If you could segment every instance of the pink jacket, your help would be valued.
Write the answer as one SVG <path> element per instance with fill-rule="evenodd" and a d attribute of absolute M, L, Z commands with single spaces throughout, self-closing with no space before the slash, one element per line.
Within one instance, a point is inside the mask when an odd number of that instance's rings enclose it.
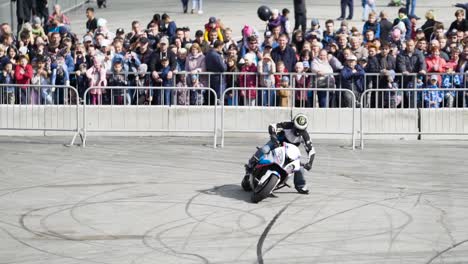
<path fill-rule="evenodd" d="M 92 86 L 103 87 L 107 86 L 106 73 L 106 71 L 104 67 L 98 67 L 94 66 L 92 67 L 86 71 L 86 75 L 89 80 L 90 84 L 90 88 Z M 90 93 L 92 94 L 96 94 L 101 95 L 99 94 L 105 93 L 105 90 L 101 89 L 91 89 Z"/>

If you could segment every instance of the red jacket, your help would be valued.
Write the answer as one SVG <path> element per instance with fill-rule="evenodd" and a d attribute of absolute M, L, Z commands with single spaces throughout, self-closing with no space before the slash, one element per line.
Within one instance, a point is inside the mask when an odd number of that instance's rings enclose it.
<path fill-rule="evenodd" d="M 240 88 L 241 87 L 253 88 L 257 87 L 257 75 L 255 74 L 251 74 L 247 75 L 239 75 L 238 79 Z M 257 73 L 257 67 L 253 64 L 249 66 L 243 66 L 241 72 Z M 252 90 L 248 90 L 248 92 L 246 98 L 253 99 L 255 99 L 257 91 L 254 89 Z M 245 94 L 245 90 L 241 90 L 241 95 Z"/>
<path fill-rule="evenodd" d="M 31 65 L 29 64 L 28 64 L 24 67 L 23 67 L 19 64 L 17 64 L 15 68 L 15 79 L 17 84 L 30 84 L 31 80 L 33 76 L 33 70 Z M 23 89 L 27 89 L 27 86 L 23 86 L 25 87 L 20 87 Z"/>

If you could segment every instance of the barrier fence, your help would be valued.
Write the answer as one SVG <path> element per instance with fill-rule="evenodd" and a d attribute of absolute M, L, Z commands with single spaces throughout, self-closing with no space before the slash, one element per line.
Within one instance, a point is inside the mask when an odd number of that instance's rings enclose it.
<path fill-rule="evenodd" d="M 29 85 L 23 90 L 24 85 L 0 84 L 0 130 L 70 131 L 75 133 L 71 142 L 72 145 L 82 129 L 86 145 L 86 132 L 173 132 L 214 133 L 214 148 L 217 139 L 217 106 L 221 104 L 221 146 L 224 146 L 225 133 L 242 133 L 265 132 L 268 124 L 288 119 L 299 111 L 308 114 L 311 120 L 312 134 L 351 134 L 354 149 L 355 132 L 360 133 L 361 149 L 364 145 L 364 137 L 370 135 L 411 135 L 417 137 L 435 135 L 466 135 L 463 120 L 467 104 L 468 89 L 452 87 L 465 86 L 466 78 L 460 73 L 408 74 L 366 74 L 364 78 L 367 87 L 377 86 L 361 92 L 353 87 L 346 89 L 333 87 L 342 87 L 342 79 L 335 74 L 327 75 L 292 73 L 198 73 L 180 72 L 168 83 L 159 83 L 160 87 L 154 87 L 152 81 L 142 86 L 128 86 L 136 82 L 130 82 L 125 86 L 94 87 L 78 90 L 71 86 L 57 85 Z M 276 81 L 287 75 L 290 81 L 281 87 L 272 84 L 274 77 Z M 433 84 L 444 88 L 416 88 L 434 78 Z M 359 130 L 355 129 L 355 109 L 360 107 Z M 83 124 L 79 126 L 79 104 L 83 103 Z M 212 122 L 206 122 L 207 112 L 214 117 Z M 390 88 L 380 88 L 385 81 Z M 246 86 L 229 86 L 240 84 Z M 323 88 L 319 86 L 333 86 Z"/>
<path fill-rule="evenodd" d="M 34 85 L 4 84 L 0 84 L 0 96 L 5 104 L 0 104 L 0 130 L 35 131 L 43 131 L 44 133 L 48 131 L 73 132 L 73 137 L 69 145 L 74 145 L 77 136 L 80 132 L 79 121 L 79 112 L 78 95 L 77 91 L 74 87 L 70 86 Z M 52 104 L 58 102 L 62 104 Z"/>
<path fill-rule="evenodd" d="M 240 133 L 257 133 L 266 132 L 269 124 L 276 123 L 281 120 L 291 120 L 291 117 L 300 112 L 307 114 L 309 117 L 309 132 L 315 134 L 351 134 L 352 149 L 355 150 L 355 115 L 356 99 L 352 91 L 343 89 L 307 88 L 261 88 L 262 91 L 281 93 L 277 97 L 280 102 L 281 107 L 271 107 L 253 106 L 239 107 L 235 105 L 227 106 L 222 103 L 221 116 L 221 146 L 224 147 L 225 132 Z M 294 105 L 294 98 L 297 93 L 308 92 L 314 93 L 324 92 L 341 97 L 348 96 L 351 100 L 350 108 L 325 108 L 321 109 L 317 108 L 312 109 L 296 108 Z M 238 94 L 247 94 L 255 88 L 235 87 L 231 87 L 224 91 L 222 99 L 230 95 L 234 97 Z M 226 128 L 226 111 L 229 118 L 235 121 L 228 123 L 231 125 Z"/>
<path fill-rule="evenodd" d="M 118 87 L 96 87 L 89 87 L 84 93 L 83 116 L 83 148 L 86 144 L 87 136 L 89 132 L 171 132 L 198 133 L 213 133 L 213 147 L 216 148 L 217 142 L 217 104 L 205 106 L 197 104 L 196 107 L 186 104 L 173 104 L 177 101 L 164 102 L 166 93 L 174 95 L 172 99 L 182 96 L 189 98 L 192 96 L 199 98 L 205 96 L 208 98 L 217 98 L 216 92 L 213 89 L 204 87 L 130 87 L 126 86 Z M 162 104 L 158 106 L 147 104 L 154 99 L 160 98 Z M 111 105 L 103 105 L 102 102 L 107 92 Z M 213 116 L 212 123 L 207 118 L 209 115 Z M 136 102 L 133 106 L 130 102 Z"/>
<path fill-rule="evenodd" d="M 416 88 L 412 89 L 401 90 L 393 89 L 370 89 L 361 94 L 360 123 L 360 145 L 362 150 L 364 147 L 364 135 L 413 135 L 419 138 L 423 135 L 468 135 L 468 128 L 465 128 L 465 117 L 468 113 L 468 109 L 459 107 L 454 103 L 460 101 L 464 102 L 468 89 L 464 88 Z M 379 103 L 387 108 L 369 108 L 367 103 L 369 95 L 373 95 Z M 418 106 L 418 108 L 406 108 L 402 107 L 405 96 L 409 98 L 411 102 Z"/>

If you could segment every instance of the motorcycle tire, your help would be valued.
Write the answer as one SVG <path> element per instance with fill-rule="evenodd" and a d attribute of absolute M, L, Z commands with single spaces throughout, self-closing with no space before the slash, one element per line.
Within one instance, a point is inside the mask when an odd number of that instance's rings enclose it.
<path fill-rule="evenodd" d="M 250 185 L 249 178 L 244 177 L 241 183 L 241 185 L 244 191 L 248 192 L 252 191 L 252 189 Z"/>
<path fill-rule="evenodd" d="M 265 183 L 261 186 L 257 186 L 252 195 L 251 199 L 253 203 L 257 203 L 268 197 L 274 189 L 280 180 L 277 176 L 272 174 Z"/>

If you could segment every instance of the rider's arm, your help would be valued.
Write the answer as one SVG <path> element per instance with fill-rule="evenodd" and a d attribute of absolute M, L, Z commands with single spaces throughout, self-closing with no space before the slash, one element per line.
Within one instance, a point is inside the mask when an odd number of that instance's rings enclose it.
<path fill-rule="evenodd" d="M 308 154 L 309 160 L 306 168 L 306 170 L 308 166 L 308 170 L 311 168 L 314 160 L 315 154 L 315 148 L 314 148 L 310 139 L 310 136 L 306 130 L 305 129 L 302 133 L 302 137 L 304 141 L 304 145 L 305 149 Z"/>
<path fill-rule="evenodd" d="M 278 135 L 277 134 L 285 129 L 290 129 L 292 124 L 290 123 L 292 122 L 279 122 L 281 123 L 271 124 L 269 125 L 268 129 L 271 141 L 279 145 L 280 141 L 279 143 Z"/>

